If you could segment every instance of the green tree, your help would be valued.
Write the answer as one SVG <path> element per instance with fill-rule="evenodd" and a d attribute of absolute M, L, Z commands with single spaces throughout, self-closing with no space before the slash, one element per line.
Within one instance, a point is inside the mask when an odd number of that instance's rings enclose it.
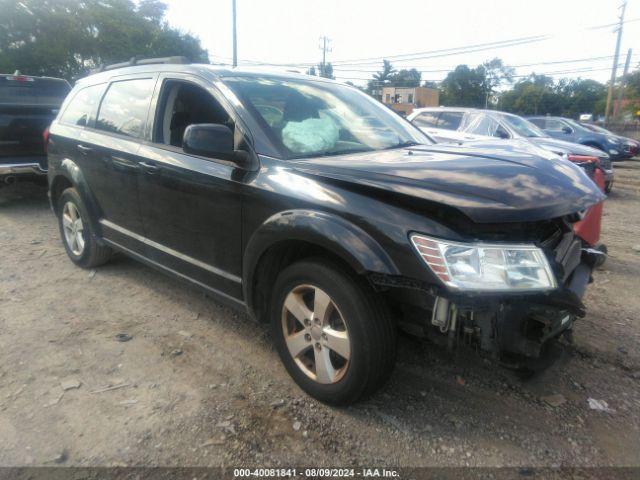
<path fill-rule="evenodd" d="M 331 63 L 327 62 L 326 64 L 319 63 L 318 66 L 318 75 L 325 78 L 334 79 L 333 68 Z"/>
<path fill-rule="evenodd" d="M 403 69 L 389 76 L 389 84 L 396 87 L 416 87 L 420 86 L 421 77 L 421 73 L 414 68 L 410 69 Z"/>
<path fill-rule="evenodd" d="M 458 65 L 453 71 L 448 73 L 445 79 L 441 82 L 440 89 L 440 103 L 445 106 L 474 107 L 482 108 L 485 104 L 485 70 L 481 67 L 472 69 L 465 65 Z"/>
<path fill-rule="evenodd" d="M 511 84 L 515 73 L 515 69 L 504 65 L 502 60 L 498 58 L 494 58 L 485 62 L 481 65 L 481 69 L 484 70 L 484 85 L 483 85 L 485 97 L 485 108 L 487 108 L 491 105 L 496 103 L 497 99 L 495 96 L 497 87 L 499 87 L 502 83 L 507 82 Z"/>
<path fill-rule="evenodd" d="M 396 71 L 389 60 L 383 59 L 383 66 L 382 70 L 373 74 L 372 79 L 368 81 L 366 90 L 369 94 L 374 96 L 380 100 L 380 95 L 379 93 L 383 87 L 389 85 L 392 76 L 396 74 Z"/>
<path fill-rule="evenodd" d="M 596 115 L 605 113 L 602 105 L 606 103 L 607 87 L 603 84 L 594 80 L 586 79 L 574 79 L 563 82 L 558 89 L 560 94 L 564 96 L 565 102 L 563 111 L 563 115 L 570 117 L 576 118 L 583 113 L 590 113 Z"/>
<path fill-rule="evenodd" d="M 3 18 L 0 24 L 0 71 L 11 72 L 17 69 L 27 74 L 56 76 L 70 79 L 85 74 L 91 69 L 103 64 L 125 61 L 133 57 L 186 56 L 192 61 L 208 62 L 207 52 L 202 48 L 198 39 L 169 26 L 164 19 L 166 4 L 157 0 L 143 0 L 137 3 L 130 0 L 0 0 L 0 8 Z"/>

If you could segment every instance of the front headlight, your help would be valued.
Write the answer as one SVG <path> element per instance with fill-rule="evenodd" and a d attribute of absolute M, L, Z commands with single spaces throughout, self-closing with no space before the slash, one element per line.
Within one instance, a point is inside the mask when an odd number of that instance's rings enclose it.
<path fill-rule="evenodd" d="M 482 291 L 520 291 L 547 290 L 556 288 L 555 277 L 542 250 L 532 245 L 510 244 L 488 244 L 480 243 L 468 244 L 436 239 L 416 234 L 410 237 L 414 246 L 426 264 L 443 283 L 452 289 Z"/>
<path fill-rule="evenodd" d="M 618 143 L 618 139 L 616 137 L 610 136 L 606 136 L 606 140 L 610 143 L 612 144 L 616 144 Z"/>

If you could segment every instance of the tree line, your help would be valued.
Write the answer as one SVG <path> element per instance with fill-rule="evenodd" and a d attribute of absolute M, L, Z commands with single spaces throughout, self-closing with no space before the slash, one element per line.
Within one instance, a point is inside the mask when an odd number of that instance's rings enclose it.
<path fill-rule="evenodd" d="M 374 95 L 384 86 L 401 86 L 416 87 L 421 85 L 439 90 L 440 105 L 449 106 L 497 109 L 523 115 L 547 114 L 574 117 L 584 113 L 589 113 L 595 116 L 604 114 L 607 94 L 607 85 L 591 79 L 554 78 L 534 73 L 516 80 L 514 69 L 505 65 L 501 59 L 495 58 L 473 68 L 464 64 L 459 65 L 440 82 L 422 81 L 420 72 L 415 69 L 396 71 L 389 60 L 384 60 L 382 69 L 375 73 L 365 89 L 368 93 Z M 628 100 L 625 110 L 635 112 L 640 108 L 640 70 L 636 70 L 623 79 L 626 86 L 625 96 Z"/>
<path fill-rule="evenodd" d="M 16 69 L 26 74 L 60 77 L 72 80 L 103 64 L 122 62 L 135 56 L 144 57 L 185 56 L 192 61 L 208 63 L 208 54 L 196 37 L 169 26 L 165 19 L 166 5 L 160 0 L 48 0 L 0 0 L 0 10 L 2 17 L 0 24 L 0 72 L 11 73 Z"/>

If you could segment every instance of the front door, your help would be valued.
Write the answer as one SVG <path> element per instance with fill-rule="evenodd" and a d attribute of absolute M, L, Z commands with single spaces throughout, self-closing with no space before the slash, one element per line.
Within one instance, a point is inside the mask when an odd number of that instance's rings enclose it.
<path fill-rule="evenodd" d="M 235 166 L 225 161 L 186 154 L 182 149 L 182 137 L 187 125 L 201 123 L 225 124 L 234 129 L 234 122 L 230 114 L 214 97 L 211 90 L 197 79 L 189 76 L 161 77 L 156 94 L 156 108 L 149 141 L 142 145 L 139 154 L 146 159 L 141 168 L 139 185 L 141 214 L 148 243 L 148 257 L 186 276 L 235 299 L 242 298 L 241 277 L 241 204 L 240 183 L 234 180 L 239 172 Z"/>

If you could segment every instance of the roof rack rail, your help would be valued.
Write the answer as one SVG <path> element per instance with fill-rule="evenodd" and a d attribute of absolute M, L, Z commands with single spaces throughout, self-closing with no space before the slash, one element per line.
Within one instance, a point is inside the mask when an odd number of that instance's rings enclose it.
<path fill-rule="evenodd" d="M 98 68 L 93 70 L 92 73 L 97 73 L 99 72 L 132 66 L 141 65 L 164 64 L 187 64 L 191 63 L 187 57 L 181 56 L 168 56 L 170 57 L 145 58 L 132 57 L 129 61 L 106 65 L 102 65 Z"/>

